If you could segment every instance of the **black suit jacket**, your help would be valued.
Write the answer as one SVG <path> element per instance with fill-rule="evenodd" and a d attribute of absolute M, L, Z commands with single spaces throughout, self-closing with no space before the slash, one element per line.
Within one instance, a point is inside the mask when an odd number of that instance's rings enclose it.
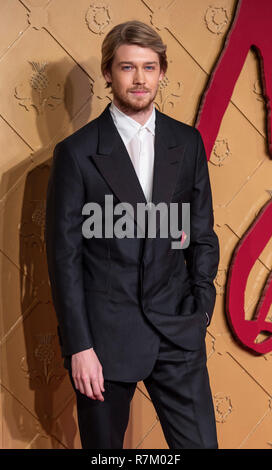
<path fill-rule="evenodd" d="M 86 218 L 81 211 L 86 202 L 97 202 L 103 208 L 106 194 L 113 195 L 113 205 L 122 202 L 129 202 L 137 214 L 137 202 L 147 203 L 144 194 L 125 146 L 112 120 L 108 105 L 100 116 L 60 142 L 55 147 L 47 194 L 45 238 L 46 242 L 48 266 L 53 301 L 58 319 L 58 329 L 63 357 L 67 359 L 74 353 L 93 347 L 102 365 L 105 380 L 140 381 L 151 372 L 157 356 L 161 334 L 180 347 L 189 350 L 195 350 L 201 347 L 205 338 L 207 318 L 205 312 L 211 317 L 213 312 L 216 292 L 213 282 L 217 272 L 219 257 L 218 239 L 213 229 L 213 208 L 207 161 L 203 144 L 199 131 L 156 110 L 154 171 L 152 203 L 190 202 L 191 229 L 189 247 L 179 250 L 171 248 L 172 237 L 161 238 L 158 230 L 155 238 L 85 238 L 82 234 L 82 223 Z"/>

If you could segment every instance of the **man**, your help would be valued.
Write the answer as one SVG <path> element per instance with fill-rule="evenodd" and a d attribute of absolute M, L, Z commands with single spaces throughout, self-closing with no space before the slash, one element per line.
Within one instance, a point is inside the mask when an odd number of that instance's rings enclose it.
<path fill-rule="evenodd" d="M 72 384 L 76 393 L 79 429 L 83 448 L 122 448 L 129 417 L 130 403 L 138 381 L 143 380 L 156 410 L 169 448 L 217 448 L 217 441 L 213 406 L 206 364 L 205 333 L 213 311 L 215 300 L 214 278 L 217 272 L 219 252 L 218 239 L 213 230 L 212 198 L 205 151 L 199 132 L 192 127 L 166 116 L 154 107 L 154 99 L 167 68 L 166 47 L 157 33 L 149 26 L 139 21 L 131 21 L 115 26 L 103 40 L 101 70 L 113 94 L 113 100 L 98 117 L 58 144 L 55 149 L 48 189 L 46 219 L 46 239 L 48 264 L 53 300 L 58 319 L 60 340 L 65 366 L 69 371 Z M 150 237 L 147 228 L 136 218 L 137 206 L 164 203 L 167 207 L 174 202 L 178 203 L 180 223 L 182 202 L 190 202 L 190 244 L 185 249 L 174 249 L 171 244 L 173 236 L 161 237 L 156 224 L 155 236 Z M 121 202 L 135 210 L 131 212 L 134 226 L 142 228 L 142 235 L 132 237 L 106 236 L 105 230 L 110 219 L 105 195 L 111 200 L 115 209 Z M 103 231 L 102 236 L 88 237 L 88 203 L 95 203 L 104 218 L 100 224 Z M 118 219 L 114 211 L 114 223 Z"/>

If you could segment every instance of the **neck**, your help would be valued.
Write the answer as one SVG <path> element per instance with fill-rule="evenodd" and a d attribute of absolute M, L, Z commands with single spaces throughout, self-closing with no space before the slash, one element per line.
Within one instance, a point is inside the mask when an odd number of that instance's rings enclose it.
<path fill-rule="evenodd" d="M 121 111 L 133 119 L 140 124 L 143 125 L 145 124 L 151 115 L 153 110 L 154 105 L 153 104 L 153 100 L 146 108 L 138 110 L 135 110 L 130 107 L 125 105 L 126 104 L 120 103 L 114 96 L 113 101 L 114 105 Z"/>

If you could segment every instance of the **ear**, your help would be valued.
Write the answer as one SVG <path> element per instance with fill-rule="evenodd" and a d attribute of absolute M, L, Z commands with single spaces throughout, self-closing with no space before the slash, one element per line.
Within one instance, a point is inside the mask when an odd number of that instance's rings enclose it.
<path fill-rule="evenodd" d="M 112 81 L 112 79 L 111 74 L 108 70 L 104 72 L 104 77 L 106 81 L 110 84 Z"/>
<path fill-rule="evenodd" d="M 159 80 L 162 80 L 164 78 L 165 74 L 165 73 L 162 69 L 159 76 Z"/>

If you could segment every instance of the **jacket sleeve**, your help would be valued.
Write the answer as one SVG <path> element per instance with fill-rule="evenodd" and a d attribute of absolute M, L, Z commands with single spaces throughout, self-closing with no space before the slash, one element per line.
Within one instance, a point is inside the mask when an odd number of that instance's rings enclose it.
<path fill-rule="evenodd" d="M 207 315 L 210 323 L 212 316 L 215 303 L 216 291 L 213 281 L 217 273 L 219 260 L 219 245 L 218 238 L 213 229 L 214 221 L 211 189 L 208 169 L 208 165 L 203 141 L 199 131 L 195 129 L 198 141 L 195 168 L 195 174 L 193 192 L 190 207 L 190 242 L 188 248 L 184 250 L 187 267 L 192 281 L 192 288 L 197 310 Z"/>
<path fill-rule="evenodd" d="M 82 234 L 82 208 L 84 204 L 84 184 L 81 172 L 75 157 L 64 141 L 56 145 L 53 155 L 53 160 L 47 189 L 45 235 L 48 270 L 51 287 L 52 297 L 59 325 L 58 330 L 63 357 L 93 347 L 93 342 L 85 304 L 85 297 L 82 258 L 83 239 Z"/>

